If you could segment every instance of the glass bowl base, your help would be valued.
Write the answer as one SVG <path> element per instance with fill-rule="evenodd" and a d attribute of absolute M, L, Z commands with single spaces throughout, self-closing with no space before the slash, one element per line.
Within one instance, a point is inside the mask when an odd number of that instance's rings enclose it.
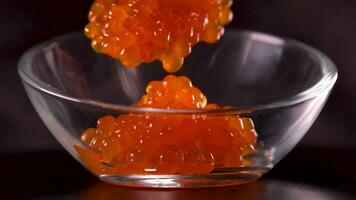
<path fill-rule="evenodd" d="M 203 175 L 123 175 L 119 176 L 113 175 L 100 175 L 99 178 L 103 181 L 107 183 L 122 186 L 130 187 L 151 188 L 198 188 L 217 187 L 221 187 L 239 185 L 244 184 L 255 181 L 268 171 L 271 169 L 269 168 L 261 168 L 250 167 L 246 168 L 231 169 L 222 171 L 215 171 L 209 174 Z"/>

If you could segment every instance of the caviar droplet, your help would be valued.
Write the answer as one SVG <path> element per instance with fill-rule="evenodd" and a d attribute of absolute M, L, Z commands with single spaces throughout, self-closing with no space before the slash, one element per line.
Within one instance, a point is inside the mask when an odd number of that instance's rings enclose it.
<path fill-rule="evenodd" d="M 189 55 L 193 46 L 201 41 L 211 43 L 216 42 L 221 36 L 224 30 L 223 26 L 232 21 L 231 0 L 169 0 L 95 0 L 91 8 L 88 16 L 89 22 L 84 31 L 86 36 L 92 40 L 92 46 L 94 50 L 100 53 L 106 54 L 121 61 L 127 67 L 136 67 L 143 63 L 149 63 L 155 60 L 160 60 L 165 70 L 172 73 L 177 71 L 182 67 L 185 57 Z M 137 51 L 127 51 L 124 53 L 119 53 L 131 47 L 137 48 Z"/>

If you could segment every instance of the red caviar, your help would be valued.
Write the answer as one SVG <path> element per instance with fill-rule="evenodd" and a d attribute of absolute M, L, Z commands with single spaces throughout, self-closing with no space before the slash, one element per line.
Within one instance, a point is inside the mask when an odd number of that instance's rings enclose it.
<path fill-rule="evenodd" d="M 109 115 L 98 119 L 97 128 L 89 128 L 82 134 L 81 139 L 91 150 L 76 147 L 77 152 L 88 168 L 97 174 L 202 174 L 211 172 L 216 168 L 249 166 L 249 163 L 242 158 L 254 151 L 257 135 L 252 120 L 234 115 L 225 116 L 209 114 L 158 114 L 148 113 L 146 114 L 126 114 L 115 117 Z M 214 104 L 207 104 L 207 99 L 199 89 L 193 86 L 190 80 L 185 76 L 178 77 L 169 74 L 163 81 L 152 81 L 147 87 L 147 94 L 143 96 L 139 102 L 132 106 L 172 109 L 217 109 L 221 107 Z"/>
<path fill-rule="evenodd" d="M 201 41 L 209 43 L 215 43 L 222 35 L 224 31 L 224 25 L 230 22 L 232 18 L 232 14 L 231 10 L 232 0 L 96 0 L 92 6 L 89 13 L 89 23 L 85 29 L 86 36 L 91 39 L 94 50 L 98 52 L 106 54 L 121 61 L 127 67 L 135 67 L 143 63 L 149 63 L 157 59 L 161 60 L 166 71 L 171 72 L 175 72 L 179 70 L 183 64 L 184 58 L 190 54 L 192 47 Z"/>

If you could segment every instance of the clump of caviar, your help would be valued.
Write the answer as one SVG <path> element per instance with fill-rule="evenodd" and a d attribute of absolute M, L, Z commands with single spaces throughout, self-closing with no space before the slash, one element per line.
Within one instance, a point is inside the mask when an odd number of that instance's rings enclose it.
<path fill-rule="evenodd" d="M 254 149 L 257 137 L 252 120 L 234 115 L 225 116 L 209 114 L 158 114 L 149 113 L 145 114 L 126 114 L 115 117 L 109 115 L 98 119 L 97 128 L 89 128 L 82 134 L 81 139 L 91 150 L 75 147 L 78 153 L 89 169 L 97 174 L 202 174 L 211 172 L 217 168 L 243 167 L 251 164 L 242 157 L 251 153 Z M 217 109 L 221 107 L 214 104 L 207 104 L 207 99 L 199 89 L 193 86 L 190 80 L 185 76 L 178 77 L 169 74 L 163 81 L 152 81 L 147 87 L 147 94 L 143 96 L 139 102 L 132 106 L 172 109 Z"/>
<path fill-rule="evenodd" d="M 161 61 L 165 70 L 169 72 L 175 72 L 179 70 L 183 64 L 184 58 L 191 52 L 191 48 L 200 41 L 211 43 L 217 42 L 224 32 L 224 25 L 230 22 L 232 18 L 232 14 L 231 10 L 232 0 L 96 0 L 89 11 L 89 23 L 85 28 L 85 35 L 92 40 L 92 46 L 95 51 L 106 54 L 121 61 L 127 67 L 135 67 L 143 63 L 149 63 L 157 59 Z"/>

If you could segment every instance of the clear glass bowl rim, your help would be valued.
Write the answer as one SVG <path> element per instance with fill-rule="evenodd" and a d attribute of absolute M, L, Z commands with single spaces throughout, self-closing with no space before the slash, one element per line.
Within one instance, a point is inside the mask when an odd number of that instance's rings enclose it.
<path fill-rule="evenodd" d="M 320 81 L 303 91 L 295 95 L 264 104 L 259 104 L 240 107 L 225 108 L 210 110 L 174 110 L 151 108 L 146 108 L 134 107 L 127 105 L 114 104 L 100 101 L 93 99 L 84 99 L 71 96 L 38 79 L 30 70 L 32 58 L 44 47 L 55 41 L 73 37 L 83 33 L 80 31 L 74 32 L 54 37 L 46 41 L 32 47 L 21 56 L 18 66 L 18 72 L 23 82 L 35 89 L 39 91 L 60 99 L 72 102 L 95 107 L 107 110 L 130 113 L 146 113 L 169 114 L 203 114 L 212 113 L 216 114 L 233 113 L 241 114 L 248 113 L 291 106 L 311 99 L 328 90 L 334 85 L 337 79 L 338 75 L 337 69 L 335 65 L 328 57 L 318 50 L 301 42 L 288 38 L 284 38 L 268 34 L 254 31 L 245 30 L 227 29 L 227 31 L 234 32 L 237 34 L 243 34 L 260 37 L 261 38 L 269 38 L 280 41 L 284 44 L 295 46 L 307 52 L 314 57 L 322 71 L 326 72 Z"/>

